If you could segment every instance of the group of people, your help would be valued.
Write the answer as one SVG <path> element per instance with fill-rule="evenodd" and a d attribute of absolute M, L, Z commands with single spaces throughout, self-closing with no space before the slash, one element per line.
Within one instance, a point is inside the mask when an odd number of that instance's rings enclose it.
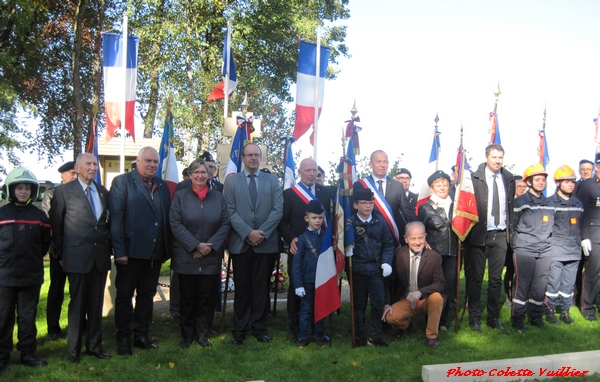
<path fill-rule="evenodd" d="M 102 359 L 112 358 L 102 346 L 102 312 L 107 275 L 113 255 L 116 269 L 115 325 L 118 355 L 132 355 L 132 346 L 146 350 L 157 348 L 149 336 L 154 297 L 162 264 L 169 258 L 178 289 L 171 292 L 181 324 L 182 348 L 189 348 L 195 340 L 202 347 L 213 346 L 208 338 L 219 299 L 221 265 L 226 247 L 231 258 L 236 289 L 233 312 L 232 345 L 242 345 L 250 332 L 261 343 L 271 342 L 267 332 L 270 276 L 284 241 L 289 246 L 288 265 L 290 280 L 287 303 L 290 335 L 297 346 L 307 346 L 312 340 L 321 347 L 329 343 L 321 322 L 314 322 L 316 269 L 326 229 L 334 215 L 335 189 L 322 184 L 326 175 L 312 158 L 300 161 L 297 184 L 283 191 L 278 178 L 259 169 L 262 155 L 259 145 L 250 143 L 242 149 L 243 170 L 219 183 L 214 179 L 215 161 L 209 153 L 191 163 L 187 170 L 188 177 L 173 191 L 156 175 L 160 159 L 156 150 L 148 146 L 139 151 L 134 169 L 115 178 L 109 190 L 94 182 L 98 169 L 97 159 L 87 152 L 60 168 L 62 185 L 45 192 L 41 211 L 31 203 L 39 191 L 34 173 L 21 167 L 10 172 L 5 183 L 9 203 L 0 209 L 0 371 L 6 367 L 13 347 L 12 336 L 16 312 L 19 318 L 18 345 L 23 365 L 44 366 L 46 361 L 36 357 L 36 312 L 44 272 L 43 257 L 50 252 L 50 280 L 47 321 L 49 339 L 58 341 L 62 334 L 59 322 L 65 282 L 69 281 L 70 302 L 68 307 L 67 356 L 71 362 L 80 362 L 83 338 L 87 354 Z M 504 331 L 500 318 L 503 266 L 507 264 L 507 299 L 512 307 L 512 326 L 523 331 L 527 313 L 533 325 L 542 326 L 544 312 L 548 323 L 571 322 L 569 311 L 583 252 L 586 265 L 579 291 L 582 311 L 587 320 L 596 320 L 595 296 L 600 268 L 600 230 L 594 229 L 600 219 L 600 186 L 597 179 L 575 181 L 575 172 L 565 164 L 554 174 L 558 192 L 549 198 L 543 195 L 548 175 L 541 165 L 530 166 L 520 180 L 503 167 L 504 149 L 498 144 L 486 148 L 486 160 L 471 174 L 479 219 L 462 241 L 470 328 L 481 332 L 481 288 L 488 260 L 487 326 Z M 398 169 L 395 179 L 388 176 L 388 155 L 379 149 L 370 155 L 371 174 L 353 184 L 353 215 L 347 219 L 356 240 L 346 251 L 354 309 L 353 345 L 388 347 L 381 334 L 384 321 L 396 328 L 398 337 L 409 334 L 414 316 L 427 315 L 426 346 L 436 348 L 439 330 L 445 331 L 450 312 L 457 308 L 455 297 L 459 241 L 452 228 L 456 175 L 437 170 L 427 180 L 432 195 L 417 207 L 418 196 L 409 190 L 412 176 L 407 169 Z M 369 301 L 371 314 L 367 329 L 365 313 Z M 596 174 L 600 174 L 600 156 L 596 157 Z M 592 161 L 582 161 L 581 166 L 592 167 Z"/>

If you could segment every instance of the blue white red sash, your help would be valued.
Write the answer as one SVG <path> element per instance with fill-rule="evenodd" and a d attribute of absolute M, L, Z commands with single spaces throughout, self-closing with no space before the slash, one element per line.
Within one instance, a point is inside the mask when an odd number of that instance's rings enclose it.
<path fill-rule="evenodd" d="M 320 201 L 316 197 L 311 191 L 311 190 L 302 183 L 299 182 L 290 188 L 297 194 L 297 196 L 307 204 L 312 200 Z M 327 222 L 329 218 L 327 213 L 325 210 L 325 218 L 323 221 L 323 229 L 327 229 Z"/>
<path fill-rule="evenodd" d="M 361 184 L 366 188 L 368 188 L 373 192 L 374 196 L 374 202 L 377 209 L 386 221 L 394 237 L 396 245 L 400 244 L 399 243 L 399 231 L 394 219 L 394 215 L 391 208 L 384 197 L 375 186 L 374 180 L 372 176 L 360 180 Z"/>

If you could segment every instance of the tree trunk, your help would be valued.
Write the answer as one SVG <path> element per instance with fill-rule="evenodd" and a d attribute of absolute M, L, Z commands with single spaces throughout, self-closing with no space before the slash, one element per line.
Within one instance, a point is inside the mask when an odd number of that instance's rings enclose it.
<path fill-rule="evenodd" d="M 92 68 L 93 77 L 91 101 L 92 107 L 92 118 L 98 118 L 98 114 L 100 109 L 100 102 L 101 82 L 103 77 L 102 59 L 103 59 L 101 50 L 102 48 L 102 36 L 100 32 L 103 30 L 105 17 L 104 15 L 106 4 L 105 0 L 98 0 L 98 23 L 96 27 L 96 33 L 94 37 L 93 59 Z M 88 142 L 90 136 L 92 133 L 91 128 L 88 134 Z"/>
<path fill-rule="evenodd" d="M 88 4 L 88 0 L 80 0 L 76 6 L 73 25 L 74 33 L 74 47 L 72 57 L 72 64 L 73 100 L 75 115 L 73 135 L 74 139 L 73 143 L 74 159 L 82 152 L 83 120 L 82 91 L 80 67 L 82 52 L 82 33 L 84 14 Z"/>

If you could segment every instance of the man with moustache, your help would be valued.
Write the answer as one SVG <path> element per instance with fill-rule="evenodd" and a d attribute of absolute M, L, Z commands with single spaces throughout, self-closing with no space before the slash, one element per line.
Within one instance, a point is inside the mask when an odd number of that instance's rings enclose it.
<path fill-rule="evenodd" d="M 371 175 L 359 181 L 355 182 L 353 187 L 356 193 L 356 190 L 369 188 L 374 193 L 375 199 L 375 211 L 381 215 L 389 226 L 395 241 L 396 245 L 406 244 L 403 237 L 400 237 L 400 232 L 404 232 L 405 226 L 408 221 L 407 214 L 410 208 L 403 186 L 398 182 L 394 181 L 387 175 L 389 163 L 387 154 L 382 150 L 376 150 L 371 154 L 369 165 L 372 171 Z"/>
<path fill-rule="evenodd" d="M 125 356 L 132 355 L 131 338 L 133 333 L 134 346 L 146 350 L 158 347 L 149 340 L 149 330 L 153 309 L 153 298 L 156 293 L 160 269 L 163 262 L 170 257 L 171 237 L 169 222 L 169 211 L 171 202 L 169 189 L 165 182 L 156 176 L 159 159 L 157 151 L 151 147 L 145 147 L 140 150 L 136 159 L 136 169 L 118 176 L 113 181 L 109 201 L 109 208 L 111 219 L 111 236 L 114 249 L 115 263 L 117 271 L 115 283 L 117 291 L 115 302 L 115 322 L 117 330 L 118 354 Z M 136 297 L 135 309 L 131 302 L 135 293 Z"/>
<path fill-rule="evenodd" d="M 87 353 L 101 359 L 107 359 L 112 356 L 104 351 L 102 345 L 102 311 L 107 274 L 110 269 L 111 244 L 108 217 L 108 191 L 102 186 L 94 182 L 98 169 L 97 158 L 91 152 L 78 155 L 75 166 L 78 175 L 77 180 L 58 186 L 51 201 L 50 218 L 54 245 L 69 280 L 70 301 L 68 311 L 67 347 L 69 361 L 76 363 L 80 362 L 80 353 L 83 334 L 83 324 L 87 315 L 86 334 L 86 343 Z"/>
<path fill-rule="evenodd" d="M 298 171 L 300 178 L 299 182 L 295 185 L 287 189 L 283 192 L 283 216 L 278 228 L 280 235 L 290 248 L 288 256 L 288 269 L 292 269 L 293 260 L 297 250 L 297 246 L 298 238 L 306 231 L 307 223 L 304 218 L 307 204 L 312 200 L 319 200 L 326 210 L 326 215 L 325 219 L 331 219 L 332 213 L 332 195 L 327 187 L 316 183 L 317 175 L 319 172 L 316 161 L 310 158 L 306 158 L 301 161 Z M 294 342 L 297 341 L 300 328 L 299 323 L 299 319 L 301 300 L 295 293 L 294 280 L 290 271 L 290 287 L 288 290 L 287 310 L 290 323 L 290 329 Z"/>
<path fill-rule="evenodd" d="M 513 199 L 515 192 L 515 185 L 512 173 L 503 168 L 504 148 L 498 144 L 491 144 L 485 150 L 486 159 L 472 175 L 474 189 L 479 220 L 473 227 L 464 242 L 465 248 L 465 263 L 469 317 L 470 328 L 474 331 L 482 331 L 480 322 L 482 313 L 480 306 L 482 283 L 487 261 L 488 262 L 487 325 L 494 329 L 505 330 L 504 326 L 499 321 L 501 305 L 500 301 L 502 281 L 502 274 L 510 233 Z"/>

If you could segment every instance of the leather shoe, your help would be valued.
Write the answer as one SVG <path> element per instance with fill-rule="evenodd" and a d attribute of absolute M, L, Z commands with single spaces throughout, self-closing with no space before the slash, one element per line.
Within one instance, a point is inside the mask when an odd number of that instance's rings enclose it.
<path fill-rule="evenodd" d="M 505 330 L 505 327 L 500 323 L 498 319 L 493 319 L 492 321 L 488 321 L 487 324 L 489 327 L 503 331 Z"/>
<path fill-rule="evenodd" d="M 231 342 L 234 345 L 238 345 L 238 346 L 243 344 L 244 339 L 241 337 L 234 337 Z"/>
<path fill-rule="evenodd" d="M 146 350 L 159 348 L 158 347 L 155 343 L 150 342 L 146 337 L 142 337 L 137 339 L 134 341 L 134 346 L 138 348 Z"/>
<path fill-rule="evenodd" d="M 270 338 L 266 335 L 258 335 L 260 336 L 256 336 L 257 341 L 262 343 L 266 343 L 270 342 Z"/>
<path fill-rule="evenodd" d="M 44 360 L 36 357 L 32 354 L 27 354 L 29 355 L 22 356 L 21 359 L 21 364 L 32 367 L 46 366 L 47 362 Z"/>
<path fill-rule="evenodd" d="M 598 319 L 596 315 L 594 314 L 595 315 L 585 316 L 585 318 L 586 320 L 591 321 L 598 321 Z"/>
<path fill-rule="evenodd" d="M 193 342 L 191 338 L 187 338 L 182 340 L 181 347 L 184 349 L 186 349 L 190 347 L 192 343 Z"/>
<path fill-rule="evenodd" d="M 299 347 L 304 347 L 308 346 L 309 342 L 309 339 L 305 338 L 301 339 L 299 339 L 294 343 Z"/>
<path fill-rule="evenodd" d="M 203 337 L 199 337 L 197 341 L 200 346 L 204 348 L 213 346 L 212 345 L 212 343 L 207 339 L 209 338 Z"/>
<path fill-rule="evenodd" d="M 93 356 L 99 359 L 110 359 L 111 357 L 111 355 L 103 350 L 99 350 L 101 351 L 93 352 L 87 352 L 88 355 Z"/>
<path fill-rule="evenodd" d="M 519 319 L 515 319 L 512 324 L 513 327 L 518 330 L 526 330 L 527 328 L 528 327 L 524 324 L 523 320 Z"/>
<path fill-rule="evenodd" d="M 436 339 L 434 338 L 427 338 L 426 341 L 426 346 L 432 348 L 436 348 L 438 347 L 438 343 Z"/>
<path fill-rule="evenodd" d="M 538 327 L 539 328 L 544 328 L 546 326 L 541 319 L 542 318 L 534 318 L 530 320 L 530 323 L 534 326 Z"/>
<path fill-rule="evenodd" d="M 76 363 L 80 363 L 80 357 L 78 356 L 68 356 L 67 359 L 69 362 Z"/>
<path fill-rule="evenodd" d="M 470 322 L 469 323 L 471 330 L 481 332 L 482 330 L 481 326 L 480 321 L 479 319 L 473 319 L 468 321 Z"/>
<path fill-rule="evenodd" d="M 130 343 L 131 342 L 127 339 L 123 339 L 125 340 L 120 340 L 118 343 L 118 347 L 117 352 L 119 355 L 126 356 L 130 356 L 132 355 L 132 351 Z"/>
<path fill-rule="evenodd" d="M 57 341 L 61 339 L 61 338 L 60 334 L 56 333 L 51 333 L 53 334 L 49 334 L 49 337 L 48 335 L 50 341 Z"/>

